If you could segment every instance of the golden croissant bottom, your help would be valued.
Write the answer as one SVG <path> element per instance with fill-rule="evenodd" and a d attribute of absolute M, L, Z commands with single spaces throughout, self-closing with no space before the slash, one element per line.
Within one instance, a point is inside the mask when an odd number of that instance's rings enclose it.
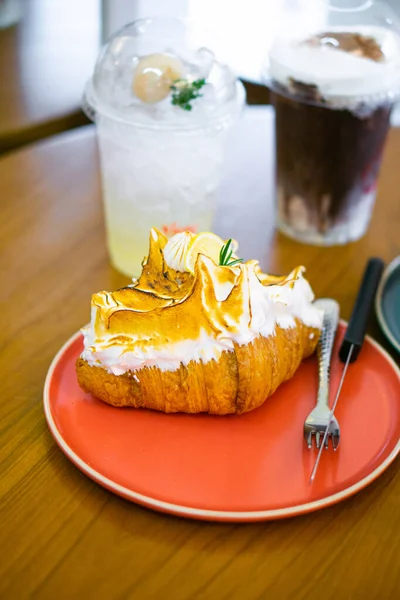
<path fill-rule="evenodd" d="M 235 345 L 233 351 L 224 351 L 218 359 L 203 363 L 199 361 L 192 361 L 186 366 L 182 365 L 174 371 L 163 371 L 156 367 L 145 367 L 120 375 L 115 375 L 98 366 L 91 366 L 82 358 L 78 359 L 76 365 L 79 384 L 84 391 L 92 394 L 108 404 L 119 407 L 126 406 L 159 410 L 167 413 L 178 412 L 195 413 L 206 412 L 217 415 L 240 414 L 257 408 L 285 381 L 292 377 L 303 359 L 312 354 L 316 347 L 320 334 L 320 330 L 305 326 L 300 320 L 296 319 L 296 327 L 285 329 L 276 326 L 275 334 L 267 337 L 260 336 L 250 343 L 243 345 Z"/>

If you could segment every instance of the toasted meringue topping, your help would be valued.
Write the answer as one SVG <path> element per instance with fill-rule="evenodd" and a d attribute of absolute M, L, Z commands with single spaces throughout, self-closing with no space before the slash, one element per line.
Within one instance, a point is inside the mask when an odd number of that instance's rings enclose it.
<path fill-rule="evenodd" d="M 152 229 L 150 237 L 150 250 L 141 275 L 133 285 L 113 293 L 103 292 L 93 295 L 91 324 L 83 330 L 85 347 L 82 357 L 92 365 L 101 366 L 117 375 L 145 367 L 156 366 L 164 370 L 173 370 L 193 360 L 207 361 L 218 358 L 224 350 L 234 350 L 234 344 L 247 344 L 260 335 L 265 336 L 274 335 L 277 326 L 283 328 L 295 327 L 297 319 L 310 327 L 321 328 L 322 314 L 312 303 L 314 296 L 310 286 L 303 276 L 304 267 L 298 267 L 286 277 L 274 277 L 262 273 L 257 260 L 231 266 L 218 266 L 213 259 L 203 254 L 197 256 L 194 275 L 181 271 L 191 233 L 178 234 L 169 240 L 159 231 Z"/>

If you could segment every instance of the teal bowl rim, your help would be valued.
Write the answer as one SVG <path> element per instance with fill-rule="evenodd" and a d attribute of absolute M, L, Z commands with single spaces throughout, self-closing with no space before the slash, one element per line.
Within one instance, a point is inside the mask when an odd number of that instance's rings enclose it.
<path fill-rule="evenodd" d="M 379 324 L 383 332 L 394 348 L 400 353 L 400 341 L 396 339 L 387 323 L 382 307 L 382 299 L 385 286 L 389 278 L 396 269 L 400 267 L 400 256 L 398 256 L 386 267 L 380 281 L 375 300 L 375 310 Z"/>

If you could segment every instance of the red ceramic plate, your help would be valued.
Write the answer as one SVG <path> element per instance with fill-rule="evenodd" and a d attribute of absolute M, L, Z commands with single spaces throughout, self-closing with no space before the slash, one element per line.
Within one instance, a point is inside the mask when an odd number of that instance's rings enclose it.
<path fill-rule="evenodd" d="M 73 463 L 96 482 L 127 499 L 157 510 L 195 518 L 226 521 L 254 521 L 288 517 L 316 510 L 340 501 L 359 491 L 380 475 L 395 458 L 400 449 L 400 372 L 388 354 L 373 339 L 367 339 L 357 362 L 350 365 L 336 413 L 341 429 L 341 441 L 338 451 L 324 451 L 315 482 L 309 486 L 309 478 L 317 451 L 307 449 L 303 439 L 303 421 L 315 402 L 317 387 L 316 357 L 305 360 L 291 381 L 286 383 L 258 409 L 244 415 L 222 417 L 205 415 L 165 414 L 146 410 L 124 409 L 111 407 L 82 392 L 76 381 L 75 362 L 82 350 L 82 335 L 78 333 L 67 342 L 54 359 L 47 376 L 44 392 L 44 406 L 48 425 L 58 445 Z M 343 367 L 335 352 L 332 367 L 331 389 L 334 396 Z M 342 322 L 337 339 L 338 345 L 345 330 Z"/>

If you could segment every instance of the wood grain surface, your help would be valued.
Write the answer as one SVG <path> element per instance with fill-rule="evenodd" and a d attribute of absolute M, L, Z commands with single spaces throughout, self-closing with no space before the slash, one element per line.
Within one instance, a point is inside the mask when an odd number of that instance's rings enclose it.
<path fill-rule="evenodd" d="M 46 427 L 42 405 L 43 382 L 51 360 L 64 341 L 88 319 L 91 292 L 119 287 L 128 281 L 109 265 L 106 253 L 94 130 L 89 126 L 20 150 L 0 159 L 1 374 L 0 409 L 1 445 L 0 598 L 8 600 L 33 599 L 228 599 L 341 599 L 390 600 L 400 597 L 400 475 L 397 461 L 371 486 L 345 502 L 316 513 L 284 521 L 245 525 L 218 524 L 190 521 L 151 512 L 111 494 L 88 479 L 68 461 L 56 445 Z M 342 247 L 324 249 L 300 245 L 272 232 L 273 222 L 260 232 L 256 213 L 252 232 L 241 235 L 239 218 L 232 233 L 246 247 L 247 234 L 265 239 L 264 265 L 276 272 L 286 272 L 295 264 L 304 263 L 316 294 L 332 296 L 341 303 L 343 317 L 348 319 L 367 257 L 378 254 L 387 262 L 400 253 L 399 225 L 400 221 L 400 129 L 390 133 L 383 164 L 378 200 L 369 233 L 361 241 Z M 374 322 L 369 331 L 388 348 Z"/>
<path fill-rule="evenodd" d="M 0 153 L 88 122 L 80 107 L 84 85 L 92 71 L 100 45 L 100 2 L 96 0 L 23 0 L 23 17 L 16 25 L 0 31 Z"/>

